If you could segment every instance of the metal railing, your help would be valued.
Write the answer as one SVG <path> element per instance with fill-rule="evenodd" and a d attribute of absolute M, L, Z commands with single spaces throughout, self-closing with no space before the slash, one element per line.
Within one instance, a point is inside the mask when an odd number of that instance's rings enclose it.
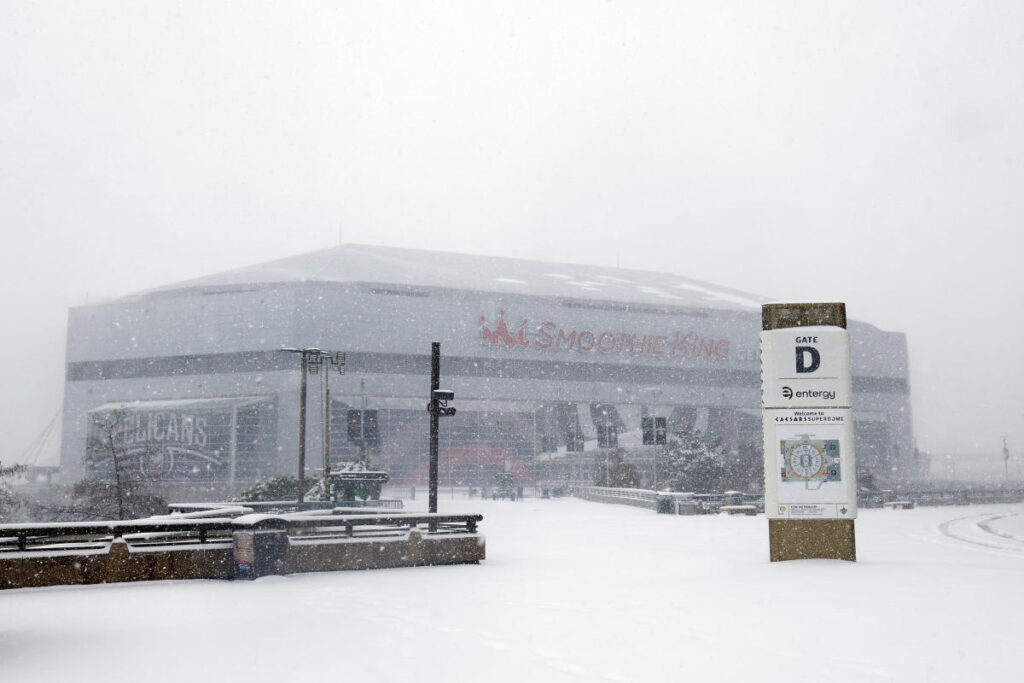
<path fill-rule="evenodd" d="M 484 518 L 479 514 L 400 513 L 380 514 L 347 512 L 335 515 L 314 515 L 301 513 L 277 517 L 266 517 L 259 515 L 239 518 L 236 522 L 249 524 L 249 530 L 285 530 L 292 536 L 306 536 L 315 533 L 318 537 L 335 536 L 353 537 L 357 535 L 393 535 L 424 526 L 432 533 L 476 533 L 478 523 Z"/>
<path fill-rule="evenodd" d="M 612 502 L 636 501 L 657 510 L 659 501 L 668 500 L 671 507 L 677 511 L 681 505 L 693 505 L 696 512 L 714 513 L 724 506 L 755 506 L 757 510 L 763 511 L 763 494 L 750 494 L 734 491 L 710 494 L 699 494 L 691 492 L 677 492 L 657 491 L 646 489 L 616 488 L 591 486 L 572 486 L 571 494 L 589 498 L 608 499 Z"/>
<path fill-rule="evenodd" d="M 213 512 L 218 510 L 243 508 L 252 511 L 277 512 L 282 513 L 295 511 L 300 508 L 299 504 L 293 500 L 282 500 L 278 501 L 238 502 L 182 503 L 172 503 L 167 506 L 172 513 L 191 513 L 201 511 Z M 386 509 L 393 510 L 404 509 L 404 501 L 399 499 L 363 500 L 321 501 L 304 501 L 301 505 L 302 510 L 330 510 L 340 508 Z"/>
<path fill-rule="evenodd" d="M 218 537 L 222 540 L 230 540 L 230 534 L 234 529 L 234 520 L 227 518 L 182 519 L 156 518 L 147 520 L 26 524 L 12 525 L 0 525 L 0 554 L 6 551 L 25 551 L 31 549 L 65 550 L 97 548 L 114 539 L 123 538 L 134 545 L 147 544 L 154 541 L 180 543 L 205 543 Z"/>
<path fill-rule="evenodd" d="M 1024 501 L 1024 488 L 1014 487 L 1003 487 L 981 488 L 973 486 L 966 486 L 959 488 L 935 488 L 931 489 L 903 487 L 876 491 L 862 491 L 858 493 L 858 505 L 863 508 L 878 507 L 894 501 L 911 501 L 918 506 L 935 506 L 981 504 L 1006 504 Z"/>
<path fill-rule="evenodd" d="M 656 503 L 658 495 L 655 491 L 643 489 L 619 488 L 591 486 L 573 486 L 570 491 L 576 495 L 611 498 L 615 498 L 648 502 L 654 505 Z"/>
<path fill-rule="evenodd" d="M 896 501 L 908 501 L 917 506 L 968 505 L 993 504 L 1012 504 L 1024 501 L 1024 488 L 1012 487 L 981 488 L 974 486 L 966 486 L 961 488 L 931 489 L 902 487 L 877 491 L 859 491 L 858 496 L 858 506 L 862 508 L 880 507 Z M 660 492 L 644 489 L 634 489 L 587 486 L 574 486 L 569 488 L 572 494 L 590 498 L 643 502 L 655 508 L 659 499 L 669 498 L 674 505 L 681 505 L 689 501 L 696 505 L 698 512 L 715 513 L 724 507 L 755 506 L 758 511 L 764 512 L 764 497 L 762 493 L 745 493 L 733 491 L 706 494 L 671 492 Z"/>
<path fill-rule="evenodd" d="M 483 515 L 477 514 L 396 513 L 378 514 L 370 509 L 351 510 L 342 508 L 312 515 L 310 511 L 278 515 L 252 513 L 234 517 L 176 519 L 172 516 L 125 521 L 81 522 L 52 524 L 47 523 L 0 525 L 0 556 L 8 552 L 40 551 L 44 552 L 77 551 L 101 548 L 114 539 L 123 539 L 131 546 L 160 546 L 204 544 L 216 542 L 231 544 L 234 531 L 284 530 L 292 537 L 341 538 L 399 536 L 419 528 L 431 534 L 475 533 Z"/>

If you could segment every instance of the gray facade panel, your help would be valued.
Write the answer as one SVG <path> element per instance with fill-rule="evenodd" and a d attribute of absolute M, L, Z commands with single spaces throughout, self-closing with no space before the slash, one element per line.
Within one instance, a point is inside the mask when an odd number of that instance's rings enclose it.
<path fill-rule="evenodd" d="M 423 449 L 430 342 L 442 341 L 442 383 L 456 392 L 459 415 L 445 422 L 450 448 L 502 438 L 519 453 L 534 449 L 565 425 L 555 427 L 549 412 L 579 412 L 588 439 L 594 431 L 586 416 L 594 403 L 617 405 L 627 440 L 638 433 L 641 414 L 690 414 L 707 424 L 750 422 L 741 416 L 758 411 L 760 312 L 579 299 L 445 289 L 313 281 L 215 290 L 166 291 L 103 305 L 74 309 L 70 318 L 62 464 L 71 476 L 81 473 L 89 412 L 108 402 L 265 394 L 276 399 L 276 470 L 294 471 L 298 420 L 298 359 L 275 350 L 287 345 L 347 351 L 347 375 L 331 375 L 332 414 L 363 408 L 380 410 L 380 428 L 386 437 L 379 454 L 389 462 L 411 468 Z M 877 434 L 889 435 L 886 454 L 864 454 L 864 462 L 888 463 L 913 451 L 905 336 L 851 322 L 854 406 L 875 422 L 865 443 L 876 449 Z M 311 376 L 307 464 L 316 468 L 320 444 L 318 378 Z M 354 448 L 333 426 L 332 454 L 350 454 Z M 716 428 L 735 443 L 741 431 L 734 425 Z"/>
<path fill-rule="evenodd" d="M 615 363 L 510 360 L 486 358 L 444 357 L 441 371 L 447 376 L 476 376 L 500 379 L 520 378 L 596 382 L 622 382 L 664 384 L 689 384 L 703 386 L 759 386 L 759 374 L 754 371 L 733 370 L 691 369 L 668 366 L 637 366 Z M 246 352 L 96 361 L 81 361 L 67 364 L 66 378 L 68 382 L 136 378 L 289 370 L 295 367 L 294 356 L 271 351 Z M 429 355 L 375 353 L 348 353 L 346 370 L 354 373 L 420 375 L 429 375 Z M 908 393 L 906 378 L 880 377 L 853 377 L 853 391 L 880 393 Z"/>

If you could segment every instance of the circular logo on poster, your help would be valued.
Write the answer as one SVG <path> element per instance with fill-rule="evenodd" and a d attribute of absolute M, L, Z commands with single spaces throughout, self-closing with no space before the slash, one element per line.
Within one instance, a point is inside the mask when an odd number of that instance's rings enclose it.
<path fill-rule="evenodd" d="M 790 447 L 786 458 L 789 469 L 793 475 L 800 478 L 809 479 L 819 476 L 822 472 L 824 463 L 824 455 L 822 450 L 814 443 L 803 442 Z"/>
<path fill-rule="evenodd" d="M 139 459 L 139 465 L 141 473 L 143 476 L 153 481 L 157 481 L 170 475 L 174 467 L 174 455 L 169 448 L 147 448 L 137 451 Z"/>

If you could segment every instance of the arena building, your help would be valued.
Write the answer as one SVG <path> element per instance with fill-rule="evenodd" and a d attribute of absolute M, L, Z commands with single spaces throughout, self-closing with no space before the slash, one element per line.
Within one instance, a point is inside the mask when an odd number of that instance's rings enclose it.
<path fill-rule="evenodd" d="M 441 386 L 454 391 L 457 414 L 441 422 L 441 483 L 485 485 L 497 470 L 513 471 L 525 484 L 550 479 L 590 481 L 594 453 L 602 446 L 618 445 L 649 476 L 653 446 L 643 446 L 643 426 L 698 434 L 731 456 L 760 447 L 759 366 L 760 297 L 666 273 L 357 245 L 345 245 L 155 289 L 101 304 L 72 308 L 69 318 L 61 468 L 68 481 L 85 476 L 88 448 L 111 436 L 143 475 L 180 495 L 220 497 L 272 475 L 296 472 L 299 414 L 300 360 L 282 347 L 345 351 L 345 374 L 335 373 L 329 364 L 308 378 L 307 464 L 311 478 L 322 465 L 325 391 L 329 386 L 330 459 L 351 458 L 361 445 L 398 485 L 422 482 L 427 467 L 430 342 L 442 343 Z M 881 480 L 912 476 L 915 470 L 905 335 L 850 321 L 857 464 Z M 116 416 L 116 434 L 99 433 Z"/>

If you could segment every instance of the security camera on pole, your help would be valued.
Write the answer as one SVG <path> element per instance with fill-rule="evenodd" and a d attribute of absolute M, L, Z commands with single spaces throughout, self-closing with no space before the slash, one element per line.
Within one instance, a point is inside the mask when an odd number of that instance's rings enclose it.
<path fill-rule="evenodd" d="M 456 408 L 448 407 L 447 403 L 454 399 L 454 391 L 440 389 L 440 342 L 433 342 L 431 352 L 431 393 L 427 409 L 430 414 L 429 457 L 429 481 L 428 512 L 437 513 L 438 466 L 439 416 L 455 416 Z"/>
<path fill-rule="evenodd" d="M 764 454 L 765 466 L 765 513 L 769 519 L 770 561 L 815 558 L 856 560 L 854 523 L 857 513 L 855 462 L 851 402 L 850 345 L 844 303 L 781 303 L 762 306 L 761 359 Z"/>

